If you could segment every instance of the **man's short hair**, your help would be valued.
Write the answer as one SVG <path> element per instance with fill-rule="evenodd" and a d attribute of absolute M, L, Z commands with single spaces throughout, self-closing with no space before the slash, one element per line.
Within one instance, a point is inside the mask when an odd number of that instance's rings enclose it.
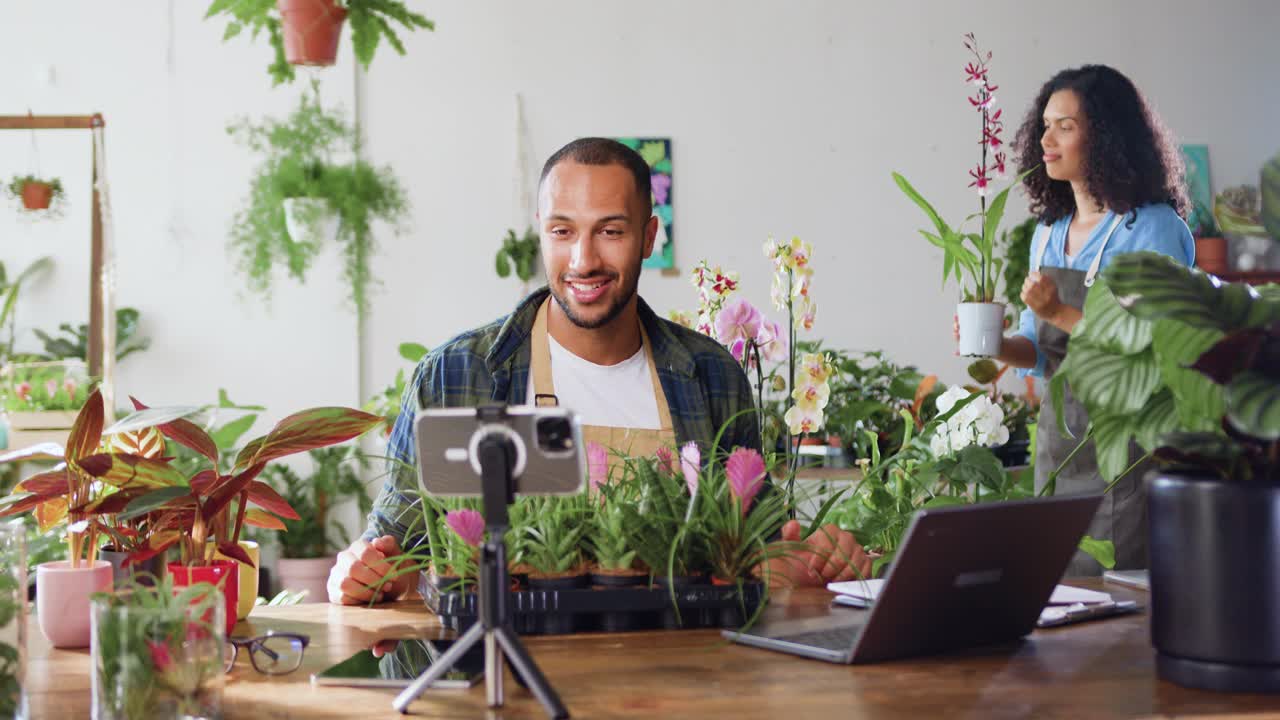
<path fill-rule="evenodd" d="M 580 164 L 599 166 L 615 164 L 623 166 L 633 177 L 637 195 L 645 209 L 645 220 L 652 214 L 652 207 L 650 167 L 640 154 L 633 149 L 613 139 L 597 137 L 587 137 L 574 140 L 561 148 L 548 158 L 542 170 L 539 182 L 539 187 L 555 166 L 563 161 L 572 161 Z"/>

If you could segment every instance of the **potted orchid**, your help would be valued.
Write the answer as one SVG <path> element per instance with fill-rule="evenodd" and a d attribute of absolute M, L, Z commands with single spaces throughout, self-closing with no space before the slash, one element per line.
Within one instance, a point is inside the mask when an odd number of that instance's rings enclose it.
<path fill-rule="evenodd" d="M 1001 110 L 995 108 L 997 86 L 990 82 L 988 67 L 993 54 L 980 51 L 973 33 L 965 34 L 965 47 L 975 59 L 965 67 L 968 83 L 975 86 L 975 94 L 969 98 L 970 106 L 981 116 L 980 161 L 969 173 L 971 180 L 968 187 L 975 188 L 979 196 L 979 212 L 967 219 L 979 219 L 978 232 L 964 232 L 963 224 L 953 229 L 903 176 L 895 172 L 893 178 L 900 189 L 927 215 L 934 227 L 920 232 L 929 242 L 944 251 L 943 284 L 953 275 L 962 287 L 963 298 L 956 311 L 960 328 L 960 354 L 967 356 L 995 356 L 999 352 L 1003 330 L 1004 306 L 996 301 L 996 286 L 1003 260 L 995 255 L 995 242 L 1009 192 L 1021 177 L 997 194 L 988 202 L 992 181 L 1006 177 L 1006 156 L 1003 150 Z"/>

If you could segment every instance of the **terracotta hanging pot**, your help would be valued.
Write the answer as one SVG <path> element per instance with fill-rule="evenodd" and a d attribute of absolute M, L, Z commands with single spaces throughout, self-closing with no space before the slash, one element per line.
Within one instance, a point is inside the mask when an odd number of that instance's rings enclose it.
<path fill-rule="evenodd" d="M 43 182 L 29 181 L 22 186 L 22 199 L 24 207 L 28 210 L 44 210 L 49 208 L 53 195 L 53 189 L 51 184 Z"/>
<path fill-rule="evenodd" d="M 283 20 L 283 37 L 286 60 L 292 65 L 329 66 L 335 63 L 342 27 L 347 11 L 335 4 L 334 0 L 277 0 L 277 7 Z"/>

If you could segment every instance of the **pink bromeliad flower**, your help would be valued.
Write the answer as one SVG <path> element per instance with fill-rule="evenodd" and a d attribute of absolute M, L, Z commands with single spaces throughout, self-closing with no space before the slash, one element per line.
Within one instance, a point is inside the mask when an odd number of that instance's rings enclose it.
<path fill-rule="evenodd" d="M 595 442 L 589 442 L 587 446 L 588 476 L 591 491 L 595 491 L 608 481 L 608 454 L 607 449 Z"/>
<path fill-rule="evenodd" d="M 471 509 L 450 510 L 446 515 L 446 522 L 456 535 L 469 545 L 478 547 L 482 544 L 485 527 L 483 516 L 478 511 Z"/>
<path fill-rule="evenodd" d="M 681 470 L 684 476 L 691 497 L 697 494 L 700 468 L 700 451 L 696 442 L 690 441 L 681 448 Z"/>
<path fill-rule="evenodd" d="M 63 382 L 63 388 L 69 398 L 74 398 L 76 389 L 79 387 L 74 378 L 66 377 Z"/>
<path fill-rule="evenodd" d="M 16 385 L 14 389 L 15 395 L 24 402 L 28 402 L 30 399 L 31 386 L 29 382 L 24 381 Z"/>
<path fill-rule="evenodd" d="M 658 461 L 658 467 L 664 473 L 669 475 L 675 473 L 675 457 L 673 451 L 669 448 L 664 446 L 659 448 L 655 451 L 655 455 Z"/>
<path fill-rule="evenodd" d="M 725 469 L 731 492 L 740 501 L 742 514 L 746 514 L 752 501 L 762 488 L 766 472 L 764 461 L 759 452 L 752 449 L 736 448 L 730 455 L 726 462 Z"/>

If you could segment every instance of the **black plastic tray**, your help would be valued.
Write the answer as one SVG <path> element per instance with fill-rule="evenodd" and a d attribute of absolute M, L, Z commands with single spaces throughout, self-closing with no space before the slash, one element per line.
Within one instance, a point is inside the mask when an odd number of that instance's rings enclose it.
<path fill-rule="evenodd" d="M 566 590 L 516 590 L 510 593 L 514 630 L 521 635 L 563 634 L 582 632 L 616 632 L 664 629 L 737 628 L 754 615 L 766 597 L 762 582 L 744 583 L 741 600 L 737 587 L 706 584 L 693 584 L 676 588 L 673 607 L 670 588 L 642 586 L 619 588 L 602 587 Z M 428 607 L 438 616 L 445 627 L 462 633 L 478 620 L 478 595 L 474 592 L 442 591 L 424 575 L 418 585 Z"/>

